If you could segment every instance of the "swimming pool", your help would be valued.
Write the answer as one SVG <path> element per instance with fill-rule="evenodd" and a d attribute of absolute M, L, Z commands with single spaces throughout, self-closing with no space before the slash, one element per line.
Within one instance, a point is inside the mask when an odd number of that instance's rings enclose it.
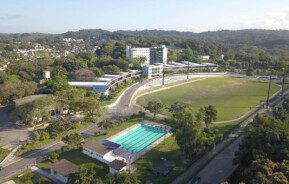
<path fill-rule="evenodd" d="M 140 152 L 153 143 L 162 137 L 166 134 L 167 134 L 167 131 L 157 128 L 156 128 L 141 124 L 141 125 L 137 127 L 132 129 L 125 133 L 111 140 L 111 141 L 121 145 L 120 147 L 124 149 L 133 153 L 138 153 Z"/>

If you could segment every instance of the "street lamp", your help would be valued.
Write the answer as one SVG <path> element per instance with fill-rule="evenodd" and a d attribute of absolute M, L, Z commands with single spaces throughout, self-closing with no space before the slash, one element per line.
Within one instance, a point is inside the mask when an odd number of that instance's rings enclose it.
<path fill-rule="evenodd" d="M 269 83 L 267 97 L 267 106 L 269 106 L 269 101 L 271 86 L 271 82 L 272 74 L 272 70 L 270 73 Z"/>

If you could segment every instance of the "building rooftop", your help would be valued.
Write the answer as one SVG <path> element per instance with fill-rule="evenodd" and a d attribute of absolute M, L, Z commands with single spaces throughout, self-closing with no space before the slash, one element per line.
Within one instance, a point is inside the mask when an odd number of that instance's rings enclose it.
<path fill-rule="evenodd" d="M 93 82 L 77 81 L 69 81 L 68 84 L 75 87 L 86 87 L 101 86 L 99 85 L 104 86 L 108 84 L 108 82 Z"/>
<path fill-rule="evenodd" d="M 119 171 L 125 167 L 126 165 L 127 167 L 127 163 L 121 160 L 116 159 L 114 160 L 108 164 L 109 166 L 110 167 L 118 171 Z"/>
<path fill-rule="evenodd" d="M 113 148 L 108 147 L 104 145 L 103 145 L 101 141 L 94 141 L 92 142 L 88 142 L 83 145 L 83 148 L 86 148 L 101 154 L 103 155 L 113 150 Z"/>
<path fill-rule="evenodd" d="M 65 159 L 60 159 L 62 160 L 57 161 L 52 164 L 50 168 L 57 172 L 58 173 L 63 176 L 68 176 L 69 174 L 76 173 L 79 171 L 79 166 L 78 166 L 75 164 Z"/>

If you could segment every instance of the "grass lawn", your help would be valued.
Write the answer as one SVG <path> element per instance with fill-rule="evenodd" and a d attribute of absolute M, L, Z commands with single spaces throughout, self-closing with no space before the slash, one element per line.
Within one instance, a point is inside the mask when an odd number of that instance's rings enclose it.
<path fill-rule="evenodd" d="M 225 123 L 217 124 L 213 124 L 209 125 L 209 128 L 213 129 L 217 129 L 219 134 L 224 134 L 231 130 L 231 129 L 239 124 L 240 123 L 236 121 L 236 122 Z"/>
<path fill-rule="evenodd" d="M 179 147 L 176 142 L 174 137 L 172 136 L 171 136 L 161 143 L 156 147 L 151 150 L 141 158 L 134 163 L 134 166 L 138 168 L 137 169 L 133 174 L 139 177 L 143 184 L 146 180 L 150 180 L 154 183 L 162 184 L 163 183 L 170 183 L 175 178 L 183 172 L 186 167 L 186 165 L 183 157 L 179 151 Z M 151 168 L 151 163 L 155 160 L 159 159 L 159 158 L 163 157 L 169 160 L 174 162 L 176 164 L 174 168 L 167 176 L 163 176 L 157 175 L 153 173 L 148 169 Z"/>
<path fill-rule="evenodd" d="M 167 106 L 169 106 L 176 102 L 179 102 L 191 105 L 196 112 L 199 108 L 209 105 L 214 105 L 218 112 L 218 116 L 217 120 L 221 121 L 234 119 L 239 117 L 260 103 L 260 102 L 265 100 L 267 95 L 268 83 L 237 78 L 209 78 L 175 87 L 162 91 L 154 93 L 149 94 L 141 97 L 138 101 L 143 107 L 150 100 L 158 99 Z M 271 95 L 280 89 L 279 85 L 273 84 L 271 88 Z M 169 114 L 168 110 L 163 110 L 163 114 Z"/>
<path fill-rule="evenodd" d="M 0 148 L 0 162 L 2 162 L 10 152 L 10 150 L 2 148 Z"/>
<path fill-rule="evenodd" d="M 61 153 L 59 158 L 57 159 L 65 159 L 72 162 L 73 163 L 81 166 L 81 165 L 89 163 L 94 163 L 97 167 L 97 168 L 96 172 L 98 177 L 104 177 L 109 171 L 108 166 L 105 164 L 84 154 L 81 153 L 81 149 L 76 149 L 74 150 L 66 151 Z M 48 172 L 50 172 L 50 166 L 51 162 L 47 160 L 36 165 L 40 168 Z"/>
<path fill-rule="evenodd" d="M 132 118 L 134 119 L 130 119 L 117 125 L 112 128 L 109 129 L 105 132 L 108 134 L 104 135 L 99 135 L 91 137 L 87 140 L 91 141 L 95 141 L 98 140 L 105 139 L 123 130 L 139 122 L 142 119 L 136 118 Z"/>

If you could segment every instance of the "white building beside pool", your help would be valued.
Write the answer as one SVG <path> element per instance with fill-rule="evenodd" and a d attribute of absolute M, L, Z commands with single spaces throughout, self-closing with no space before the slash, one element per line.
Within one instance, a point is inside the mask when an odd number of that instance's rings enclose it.
<path fill-rule="evenodd" d="M 143 120 L 143 121 L 128 128 L 105 140 L 89 142 L 85 143 L 82 148 L 82 153 L 83 153 L 104 163 L 108 164 L 111 173 L 118 173 L 127 170 L 127 165 L 129 165 L 141 157 L 154 147 L 160 143 L 171 134 L 169 132 L 171 127 L 152 122 L 147 121 Z"/>

